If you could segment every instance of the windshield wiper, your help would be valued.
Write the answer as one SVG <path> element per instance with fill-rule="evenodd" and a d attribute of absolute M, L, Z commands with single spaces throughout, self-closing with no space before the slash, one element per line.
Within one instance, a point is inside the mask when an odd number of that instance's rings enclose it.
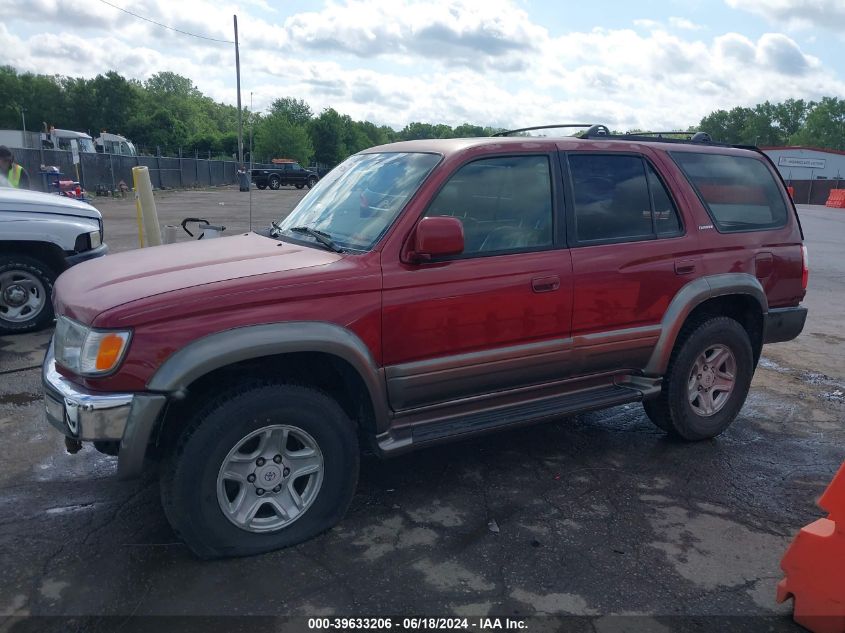
<path fill-rule="evenodd" d="M 318 242 L 334 252 L 342 253 L 343 249 L 334 242 L 329 234 L 311 227 L 305 226 L 298 226 L 287 229 L 292 232 L 304 233 L 310 235 Z"/>

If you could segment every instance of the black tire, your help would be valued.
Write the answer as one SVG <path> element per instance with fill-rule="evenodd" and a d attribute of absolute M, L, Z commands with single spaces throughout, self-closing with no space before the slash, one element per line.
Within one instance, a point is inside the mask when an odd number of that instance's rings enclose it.
<path fill-rule="evenodd" d="M 295 187 L 300 190 L 304 188 L 305 186 L 306 185 L 302 183 L 299 183 L 295 184 Z"/>
<path fill-rule="evenodd" d="M 656 398 L 642 403 L 648 417 L 656 426 L 671 435 L 690 441 L 695 441 L 712 438 L 723 432 L 734 420 L 745 402 L 754 372 L 754 355 L 749 337 L 745 329 L 736 320 L 726 317 L 716 317 L 690 326 L 682 331 L 663 381 L 661 394 Z M 721 408 L 710 416 L 699 415 L 693 408 L 688 395 L 688 386 L 696 359 L 713 345 L 722 345 L 728 348 L 733 355 L 736 366 L 734 385 Z"/>
<path fill-rule="evenodd" d="M 317 184 L 318 180 L 317 178 L 312 176 L 308 179 L 307 183 L 308 189 L 312 188 Z"/>
<path fill-rule="evenodd" d="M 261 183 L 263 184 L 256 184 L 257 188 L 261 190 L 265 190 L 267 188 L 267 184 L 265 183 Z"/>
<path fill-rule="evenodd" d="M 355 425 L 333 399 L 319 391 L 301 386 L 253 383 L 222 394 L 210 402 L 193 417 L 163 461 L 160 480 L 162 503 L 167 517 L 173 528 L 195 554 L 203 559 L 258 554 L 300 543 L 332 527 L 342 519 L 355 491 L 359 467 L 359 450 Z M 217 496 L 217 478 L 219 470 L 230 450 L 252 432 L 267 426 L 268 422 L 293 426 L 303 430 L 315 440 L 323 456 L 323 480 L 313 501 L 298 518 L 275 532 L 250 532 L 232 523 L 220 507 Z"/>
<path fill-rule="evenodd" d="M 49 326 L 53 321 L 55 316 L 51 299 L 53 287 L 57 274 L 42 261 L 28 256 L 14 254 L 7 256 L 0 256 L 0 279 L 12 275 L 12 280 L 23 280 L 34 277 L 44 289 L 43 302 L 40 308 L 30 312 L 31 316 L 26 319 L 27 313 L 21 315 L 24 320 L 12 320 L 3 317 L 14 307 L 11 302 L 13 298 L 0 294 L 0 335 L 36 331 Z M 0 293 L 10 288 L 8 283 L 5 288 L 0 288 Z"/>
<path fill-rule="evenodd" d="M 268 183 L 270 189 L 275 190 L 280 189 L 281 185 L 281 181 L 279 177 L 274 175 L 269 178 Z"/>

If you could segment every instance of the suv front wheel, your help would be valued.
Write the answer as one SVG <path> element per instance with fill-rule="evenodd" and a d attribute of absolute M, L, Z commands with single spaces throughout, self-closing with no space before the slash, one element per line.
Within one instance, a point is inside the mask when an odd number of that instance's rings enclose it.
<path fill-rule="evenodd" d="M 50 324 L 54 317 L 51 295 L 56 274 L 42 262 L 33 258 L 16 254 L 0 257 L 0 335 L 33 331 L 44 328 Z"/>
<path fill-rule="evenodd" d="M 670 434 L 692 441 L 712 438 L 723 432 L 737 416 L 747 397 L 754 369 L 753 352 L 749 337 L 745 329 L 736 320 L 726 317 L 719 317 L 706 320 L 681 335 L 683 340 L 674 351 L 663 383 L 661 393 L 657 398 L 643 402 L 645 412 L 655 425 Z"/>
<path fill-rule="evenodd" d="M 163 465 L 161 487 L 163 506 L 170 523 L 195 554 L 203 558 L 257 554 L 300 543 L 332 527 L 341 519 L 351 500 L 357 483 L 359 456 L 356 427 L 336 402 L 321 392 L 301 386 L 255 384 L 218 398 L 201 410 L 184 430 Z"/>

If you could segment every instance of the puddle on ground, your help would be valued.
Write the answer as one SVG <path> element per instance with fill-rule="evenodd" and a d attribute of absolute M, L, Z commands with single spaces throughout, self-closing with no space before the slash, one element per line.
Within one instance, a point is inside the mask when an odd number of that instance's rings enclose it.
<path fill-rule="evenodd" d="M 784 366 L 762 355 L 759 361 L 758 365 L 763 368 L 769 370 L 796 378 L 807 385 L 818 387 L 827 387 L 831 389 L 814 394 L 819 398 L 838 404 L 845 404 L 845 384 L 838 379 L 820 372 L 805 370 L 798 370 Z"/>
<path fill-rule="evenodd" d="M 9 404 L 19 406 L 24 406 L 36 401 L 41 400 L 43 396 L 41 394 L 29 393 L 24 393 L 6 394 L 0 395 L 0 405 L 5 405 Z"/>

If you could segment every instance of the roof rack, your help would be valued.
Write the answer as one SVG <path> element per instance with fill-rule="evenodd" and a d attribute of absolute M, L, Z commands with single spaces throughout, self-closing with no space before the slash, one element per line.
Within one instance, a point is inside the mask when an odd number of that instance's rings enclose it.
<path fill-rule="evenodd" d="M 596 127 L 605 127 L 603 126 L 597 126 L 594 124 L 587 123 L 585 124 L 574 123 L 570 124 L 559 124 L 535 126 L 510 130 L 499 132 L 492 135 L 494 137 L 504 137 L 512 134 L 537 130 L 560 128 L 587 128 L 592 129 Z"/>
<path fill-rule="evenodd" d="M 605 125 L 597 124 L 590 124 L 569 123 L 565 124 L 558 124 L 535 126 L 499 132 L 491 136 L 498 137 L 503 137 L 518 133 L 539 130 L 561 128 L 587 128 L 576 135 L 580 138 L 585 139 L 627 140 L 651 142 L 686 143 L 707 144 L 722 146 L 723 144 L 714 142 L 708 133 L 699 131 L 647 131 L 628 134 L 613 134 Z"/>
<path fill-rule="evenodd" d="M 695 143 L 721 145 L 713 141 L 709 134 L 699 131 L 695 132 L 689 131 L 649 131 L 626 134 L 592 134 L 590 129 L 583 136 L 583 138 L 602 138 L 618 140 L 631 140 L 667 142 L 674 143 Z"/>

